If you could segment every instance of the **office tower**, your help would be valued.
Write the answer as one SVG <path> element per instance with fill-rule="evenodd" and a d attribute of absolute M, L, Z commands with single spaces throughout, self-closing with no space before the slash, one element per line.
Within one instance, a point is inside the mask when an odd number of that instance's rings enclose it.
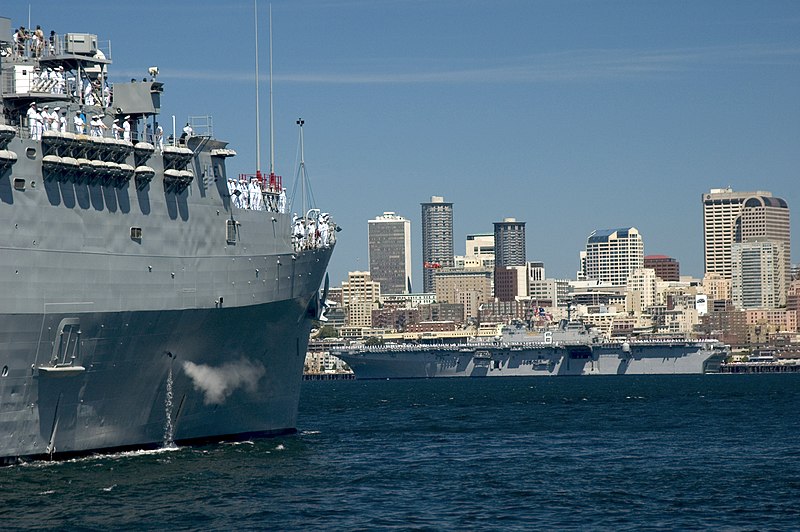
<path fill-rule="evenodd" d="M 495 266 L 503 267 L 514 266 L 525 266 L 526 262 L 525 229 L 525 222 L 519 222 L 514 218 L 506 218 L 501 222 L 494 222 Z"/>
<path fill-rule="evenodd" d="M 591 233 L 587 240 L 586 250 L 585 273 L 587 279 L 610 283 L 616 286 L 622 286 L 626 284 L 628 277 L 634 270 L 644 267 L 644 246 L 642 238 L 637 229 L 633 227 L 616 229 L 596 230 Z"/>
<path fill-rule="evenodd" d="M 492 296 L 492 271 L 484 268 L 438 268 L 434 273 L 436 297 L 438 303 L 455 303 L 462 304 L 464 309 L 463 319 L 477 318 L 480 305 L 491 300 Z"/>
<path fill-rule="evenodd" d="M 744 242 L 733 242 L 731 251 L 732 265 L 731 296 L 734 307 L 738 309 L 775 309 L 786 305 L 787 284 L 782 264 L 784 260 L 782 244 L 768 239 L 757 239 Z"/>
<path fill-rule="evenodd" d="M 347 320 L 347 325 L 351 327 L 372 327 L 371 317 L 372 310 L 377 309 L 381 295 L 380 284 L 372 280 L 369 272 L 356 271 L 348 273 L 348 281 L 342 282 L 342 303 L 346 310 Z"/>
<path fill-rule="evenodd" d="M 788 246 L 789 234 L 789 217 L 788 208 L 784 200 L 772 197 L 771 193 L 766 191 L 744 192 L 736 192 L 729 188 L 711 189 L 710 192 L 702 195 L 703 209 L 705 273 L 720 273 L 724 279 L 731 279 L 731 246 L 735 241 L 744 242 L 750 238 L 765 237 L 783 242 Z M 747 213 L 743 212 L 746 206 Z"/>
<path fill-rule="evenodd" d="M 380 283 L 382 293 L 395 294 L 411 293 L 411 232 L 409 220 L 392 212 L 384 212 L 382 215 L 368 221 L 368 253 L 369 270 L 372 280 Z"/>
<path fill-rule="evenodd" d="M 679 263 L 676 259 L 663 255 L 649 255 L 644 257 L 644 267 L 652 269 L 655 271 L 655 275 L 664 281 L 680 281 L 680 267 Z"/>
<path fill-rule="evenodd" d="M 421 204 L 422 255 L 423 265 L 423 292 L 430 293 L 435 290 L 433 275 L 436 268 L 453 266 L 453 204 L 444 201 L 442 196 L 432 196 L 430 202 Z"/>
<path fill-rule="evenodd" d="M 790 213 L 786 201 L 780 198 L 769 196 L 751 196 L 744 201 L 740 215 L 736 223 L 735 234 L 735 242 L 763 241 L 768 240 L 775 243 L 778 247 L 777 251 L 780 255 L 780 261 L 774 266 L 779 270 L 774 274 L 780 277 L 785 290 L 791 281 Z"/>

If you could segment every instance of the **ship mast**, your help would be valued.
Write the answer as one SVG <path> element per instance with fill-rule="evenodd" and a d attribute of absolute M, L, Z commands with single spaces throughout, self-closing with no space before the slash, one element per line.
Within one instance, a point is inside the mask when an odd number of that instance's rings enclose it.
<path fill-rule="evenodd" d="M 270 129 L 270 183 L 275 183 L 274 162 L 274 138 L 273 115 L 273 63 L 272 40 L 272 15 L 271 9 L 272 5 L 270 3 L 269 10 L 269 107 Z"/>
<path fill-rule="evenodd" d="M 260 152 L 261 148 L 260 139 L 260 118 L 259 95 L 259 67 L 258 44 L 258 25 L 257 0 L 254 0 L 255 39 L 255 76 L 256 98 L 256 176 L 259 182 L 261 182 L 260 161 Z"/>

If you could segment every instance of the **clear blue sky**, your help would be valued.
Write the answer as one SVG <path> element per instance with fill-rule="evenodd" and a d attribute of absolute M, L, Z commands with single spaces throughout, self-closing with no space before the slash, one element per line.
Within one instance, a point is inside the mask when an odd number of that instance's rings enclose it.
<path fill-rule="evenodd" d="M 667 254 L 679 259 L 683 274 L 703 275 L 701 194 L 713 187 L 770 191 L 788 201 L 792 211 L 793 257 L 798 262 L 800 175 L 800 1 L 399 0 L 277 0 L 272 2 L 273 28 L 276 168 L 290 184 L 296 172 L 297 116 L 305 118 L 306 162 L 317 203 L 343 227 L 329 273 L 336 286 L 350 270 L 367 269 L 367 220 L 387 210 L 411 218 L 415 289 L 421 288 L 419 203 L 439 194 L 454 203 L 456 254 L 464 253 L 464 234 L 492 231 L 492 222 L 510 216 L 527 221 L 528 259 L 545 261 L 548 276 L 573 277 L 587 235 L 596 228 L 635 226 L 643 233 L 646 254 Z M 20 1 L 5 2 L 0 14 L 19 24 L 41 24 L 46 33 L 87 32 L 112 41 L 112 82 L 144 77 L 147 67 L 158 64 L 165 87 L 161 112 L 182 122 L 189 115 L 213 115 L 215 136 L 228 140 L 239 155 L 228 162 L 231 174 L 255 170 L 253 1 Z M 268 1 L 259 1 L 262 96 L 262 170 L 268 169 Z"/>

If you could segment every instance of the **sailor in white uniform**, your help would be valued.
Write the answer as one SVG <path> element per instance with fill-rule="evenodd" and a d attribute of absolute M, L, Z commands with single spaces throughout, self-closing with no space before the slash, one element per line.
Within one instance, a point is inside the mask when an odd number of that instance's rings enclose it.
<path fill-rule="evenodd" d="M 253 210 L 263 210 L 263 200 L 261 192 L 261 188 L 256 177 L 252 177 L 249 186 L 249 196 L 250 208 Z"/>
<path fill-rule="evenodd" d="M 227 183 L 228 188 L 229 196 L 233 205 L 236 206 L 237 197 L 235 193 L 236 189 L 236 184 L 234 178 L 228 178 Z"/>
<path fill-rule="evenodd" d="M 329 243 L 329 226 L 328 222 L 329 218 L 329 213 L 322 213 L 320 217 L 319 227 L 320 239 L 320 245 L 323 247 L 327 247 Z"/>
<path fill-rule="evenodd" d="M 283 213 L 287 212 L 286 211 L 286 190 L 287 189 L 283 188 L 282 189 L 279 196 L 277 210 L 278 208 L 278 212 Z"/>
<path fill-rule="evenodd" d="M 60 107 L 55 107 L 50 114 L 50 127 L 51 131 L 59 131 L 60 127 L 60 116 L 59 118 Z"/>
<path fill-rule="evenodd" d="M 30 138 L 33 140 L 37 140 L 38 126 L 37 122 L 40 119 L 36 117 L 38 115 L 35 102 L 32 102 L 27 110 L 26 114 L 28 121 Z"/>
<path fill-rule="evenodd" d="M 126 115 L 124 118 L 123 127 L 123 140 L 127 141 L 131 141 L 131 130 L 130 115 Z"/>
<path fill-rule="evenodd" d="M 85 134 L 85 124 L 84 120 L 81 116 L 81 114 L 78 110 L 73 118 L 74 125 L 76 134 Z"/>

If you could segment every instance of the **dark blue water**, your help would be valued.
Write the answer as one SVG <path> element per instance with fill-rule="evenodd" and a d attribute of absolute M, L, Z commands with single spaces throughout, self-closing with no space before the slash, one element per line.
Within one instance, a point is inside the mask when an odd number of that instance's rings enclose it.
<path fill-rule="evenodd" d="M 800 375 L 529 378 L 306 382 L 303 386 L 299 435 L 244 443 L 96 457 L 60 463 L 35 463 L 0 469 L 0 524 L 4 529 L 25 528 L 78 529 L 203 529 L 343 530 L 385 528 L 428 530 L 707 530 L 788 530 L 800 528 Z"/>

